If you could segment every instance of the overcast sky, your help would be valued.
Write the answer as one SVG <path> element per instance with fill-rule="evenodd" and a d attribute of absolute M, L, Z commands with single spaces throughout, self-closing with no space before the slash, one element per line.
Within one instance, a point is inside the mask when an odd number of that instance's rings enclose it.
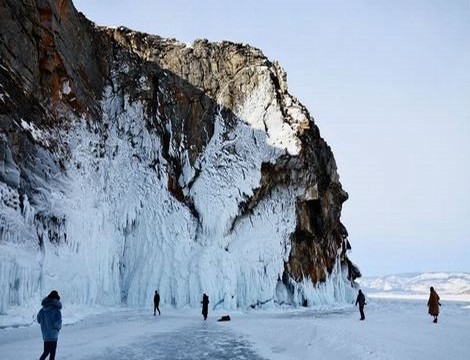
<path fill-rule="evenodd" d="M 234 1 L 212 0 L 205 1 L 159 0 L 74 0 L 76 7 L 90 19 L 101 25 L 124 25 L 133 29 L 190 42 L 197 38 L 206 38 L 212 41 L 228 40 L 247 43 L 259 47 L 271 60 L 278 60 L 287 72 L 290 92 L 301 100 L 309 109 L 326 140 L 333 148 L 343 186 L 351 197 L 343 206 L 342 220 L 349 232 L 352 248 L 351 257 L 359 266 L 365 276 L 417 271 L 470 271 L 470 0 L 447 0 L 293 1 L 238 0 Z"/>

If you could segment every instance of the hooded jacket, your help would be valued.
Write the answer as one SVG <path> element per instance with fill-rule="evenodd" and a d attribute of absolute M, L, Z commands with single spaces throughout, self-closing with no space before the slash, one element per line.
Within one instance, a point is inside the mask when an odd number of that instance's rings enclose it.
<path fill-rule="evenodd" d="M 43 306 L 37 315 L 37 321 L 41 326 L 42 335 L 44 341 L 58 341 L 58 335 L 62 325 L 62 320 L 61 311 L 62 305 L 60 300 L 53 298 L 47 297 L 43 299 L 41 305 Z"/>

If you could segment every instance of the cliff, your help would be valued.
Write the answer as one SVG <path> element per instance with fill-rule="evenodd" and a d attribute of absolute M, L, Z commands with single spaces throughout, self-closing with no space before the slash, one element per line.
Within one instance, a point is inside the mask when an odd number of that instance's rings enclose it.
<path fill-rule="evenodd" d="M 269 61 L 259 50 L 247 45 L 196 40 L 191 46 L 172 40 L 119 28 L 98 27 L 76 11 L 70 0 L 0 0 L 0 288 L 0 314 L 14 306 L 27 304 L 54 287 L 75 303 L 140 306 L 148 302 L 154 289 L 159 288 L 163 302 L 178 306 L 199 304 L 200 293 L 207 292 L 214 307 L 254 306 L 268 302 L 307 304 L 353 300 L 353 280 L 361 274 L 348 258 L 347 231 L 340 221 L 342 203 L 348 198 L 339 181 L 334 156 L 305 107 L 287 91 L 286 75 L 278 63 Z"/>

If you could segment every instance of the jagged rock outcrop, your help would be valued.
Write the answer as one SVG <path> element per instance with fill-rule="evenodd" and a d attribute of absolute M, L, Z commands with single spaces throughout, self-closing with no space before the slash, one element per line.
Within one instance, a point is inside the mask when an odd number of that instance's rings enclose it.
<path fill-rule="evenodd" d="M 161 289 L 162 301 L 176 305 L 197 304 L 203 288 L 218 305 L 227 307 L 255 305 L 271 301 L 301 303 L 351 299 L 353 279 L 361 275 L 345 254 L 350 247 L 345 227 L 340 222 L 341 207 L 348 194 L 342 189 L 332 153 L 305 107 L 288 93 L 285 72 L 253 47 L 228 42 L 214 43 L 199 39 L 190 45 L 122 28 L 113 29 L 98 27 L 77 12 L 69 0 L 0 0 L 0 195 L 0 287 L 9 289 L 0 298 L 0 313 L 12 306 L 26 303 L 51 285 L 81 303 L 144 305 L 155 286 Z"/>

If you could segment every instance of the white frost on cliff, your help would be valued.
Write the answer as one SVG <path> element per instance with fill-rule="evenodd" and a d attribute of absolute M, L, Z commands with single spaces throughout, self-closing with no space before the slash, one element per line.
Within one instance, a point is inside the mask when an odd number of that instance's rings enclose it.
<path fill-rule="evenodd" d="M 198 215 L 198 220 L 188 207 L 177 200 L 168 190 L 168 164 L 163 156 L 160 137 L 145 126 L 145 105 L 138 101 L 131 102 L 127 95 L 116 95 L 110 87 L 105 90 L 102 108 L 104 116 L 99 123 L 78 119 L 73 129 L 64 134 L 70 147 L 71 158 L 64 179 L 44 191 L 44 205 L 59 219 L 66 219 L 62 228 L 60 224 L 54 229 L 61 239 L 60 245 L 50 242 L 48 229 L 44 229 L 41 252 L 35 247 L 29 248 L 20 241 L 9 241 L 8 236 L 18 236 L 14 226 L 32 236 L 34 208 L 9 214 L 3 205 L 7 190 L 3 189 L 1 206 L 2 238 L 8 240 L 0 243 L 0 288 L 5 289 L 0 297 L 0 312 L 5 314 L 12 305 L 24 306 L 29 301 L 36 302 L 51 289 L 57 289 L 66 304 L 147 306 L 151 301 L 154 290 L 159 289 L 164 304 L 198 306 L 203 292 L 208 293 L 213 307 L 230 308 L 274 302 L 283 291 L 279 284 L 290 250 L 290 236 L 296 228 L 296 197 L 304 190 L 277 186 L 243 217 L 239 217 L 240 205 L 251 197 L 260 185 L 262 163 L 273 163 L 283 154 L 299 154 L 300 142 L 291 126 L 284 122 L 279 105 L 267 85 L 261 85 L 235 112 L 239 119 L 235 126 L 228 126 L 220 113 L 215 115 L 214 135 L 197 161 L 198 176 L 189 163 L 187 150 L 171 148 L 169 153 L 178 154 L 184 160 L 183 173 L 178 181 L 193 203 Z M 327 282 L 315 288 L 306 281 L 295 290 L 305 295 L 312 304 L 351 300 L 344 271 L 338 266 Z"/>

